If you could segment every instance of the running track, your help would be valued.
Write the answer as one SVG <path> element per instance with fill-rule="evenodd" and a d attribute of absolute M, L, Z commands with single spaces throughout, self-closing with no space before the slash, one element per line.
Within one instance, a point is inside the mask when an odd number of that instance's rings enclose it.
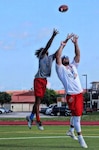
<path fill-rule="evenodd" d="M 5 125 L 27 125 L 27 121 L 0 121 L 0 126 Z M 43 125 L 68 125 L 71 124 L 67 121 L 42 121 Z M 83 121 L 82 120 L 81 125 L 92 125 L 96 126 L 94 125 L 99 126 L 99 121 L 93 121 L 95 122 L 91 121 Z M 35 122 L 32 123 L 35 125 Z"/>

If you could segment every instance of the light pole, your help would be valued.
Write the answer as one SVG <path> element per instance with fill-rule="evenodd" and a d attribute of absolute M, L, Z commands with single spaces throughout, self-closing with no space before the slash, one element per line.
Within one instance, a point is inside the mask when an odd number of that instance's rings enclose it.
<path fill-rule="evenodd" d="M 83 74 L 82 76 L 85 76 L 86 82 L 86 95 L 88 93 L 87 88 L 87 74 Z M 86 101 L 85 106 L 85 111 L 87 107 L 87 99 L 85 97 L 85 103 Z"/>
<path fill-rule="evenodd" d="M 82 76 L 85 76 L 86 80 L 86 94 L 88 92 L 87 87 L 87 74 L 83 74 Z"/>

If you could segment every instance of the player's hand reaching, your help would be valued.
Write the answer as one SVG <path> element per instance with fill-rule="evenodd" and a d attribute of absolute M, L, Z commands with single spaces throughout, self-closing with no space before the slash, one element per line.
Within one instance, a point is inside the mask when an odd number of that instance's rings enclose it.
<path fill-rule="evenodd" d="M 71 34 L 67 34 L 66 40 L 65 40 L 61 42 L 61 46 L 63 46 L 64 47 L 69 39 L 71 39 L 74 35 L 72 32 Z"/>
<path fill-rule="evenodd" d="M 55 36 L 59 33 L 57 29 L 54 29 L 53 32 L 53 36 Z"/>
<path fill-rule="evenodd" d="M 63 42 L 65 43 L 75 35 L 72 33 L 71 34 L 67 34 L 66 40 Z"/>
<path fill-rule="evenodd" d="M 76 35 L 75 34 L 71 40 L 74 44 L 76 44 L 78 40 L 79 37 Z"/>

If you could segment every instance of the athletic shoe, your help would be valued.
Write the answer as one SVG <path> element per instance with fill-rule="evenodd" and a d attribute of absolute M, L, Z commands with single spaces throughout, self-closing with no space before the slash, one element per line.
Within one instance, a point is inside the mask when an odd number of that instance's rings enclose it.
<path fill-rule="evenodd" d="M 74 132 L 71 132 L 70 130 L 65 134 L 67 135 L 74 139 L 74 140 L 78 140 L 79 139 L 75 136 Z"/>
<path fill-rule="evenodd" d="M 26 121 L 27 119 L 29 129 L 31 129 L 33 121 L 33 120 L 30 119 L 30 116 L 26 116 Z"/>
<path fill-rule="evenodd" d="M 78 140 L 82 148 L 88 148 L 88 147 L 82 136 L 77 138 L 79 139 Z"/>
<path fill-rule="evenodd" d="M 37 121 L 36 124 L 39 130 L 44 130 L 44 126 L 43 128 L 41 121 Z"/>

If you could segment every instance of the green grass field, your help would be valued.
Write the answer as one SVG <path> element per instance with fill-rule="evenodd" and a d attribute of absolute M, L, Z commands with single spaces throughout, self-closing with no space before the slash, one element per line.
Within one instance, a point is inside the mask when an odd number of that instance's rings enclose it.
<path fill-rule="evenodd" d="M 44 125 L 45 129 L 44 131 L 39 131 L 36 126 L 33 126 L 31 130 L 29 130 L 27 126 L 0 126 L 0 150 L 70 150 L 80 150 L 82 149 L 79 144 L 78 141 L 75 141 L 69 137 L 65 134 L 69 127 L 67 126 L 63 126 L 59 125 L 61 126 L 45 126 Z M 83 135 L 88 145 L 88 150 L 98 150 L 99 148 L 99 126 L 82 126 Z"/>

